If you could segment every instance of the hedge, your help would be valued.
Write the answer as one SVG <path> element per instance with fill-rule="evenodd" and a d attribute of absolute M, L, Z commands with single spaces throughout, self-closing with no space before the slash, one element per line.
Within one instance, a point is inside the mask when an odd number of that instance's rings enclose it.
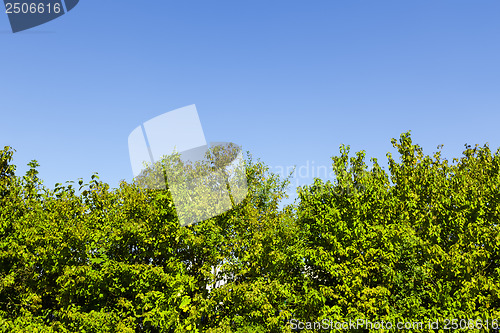
<path fill-rule="evenodd" d="M 416 331 L 444 331 L 445 320 L 458 319 L 450 327 L 466 323 L 478 330 L 480 322 L 491 330 L 500 325 L 500 262 L 499 242 L 500 192 L 500 149 L 493 154 L 488 146 L 466 146 L 462 157 L 449 161 L 443 158 L 439 150 L 432 156 L 424 155 L 422 148 L 413 143 L 409 132 L 391 141 L 399 156 L 396 160 L 389 153 L 387 170 L 373 158 L 368 168 L 363 150 L 350 157 L 348 146 L 341 146 L 339 155 L 331 158 L 335 179 L 327 181 L 316 179 L 312 185 L 297 188 L 298 201 L 280 210 L 280 202 L 286 195 L 288 180 L 271 173 L 265 164 L 248 156 L 245 166 L 249 192 L 246 198 L 232 210 L 197 224 L 181 227 L 169 189 L 147 189 L 135 183 L 123 182 L 114 190 L 94 173 L 88 183 L 80 180 L 49 188 L 38 178 L 37 161 L 31 161 L 25 176 L 17 176 L 15 166 L 11 164 L 14 150 L 8 146 L 0 151 L 0 331 L 11 332 L 286 332 L 302 329 L 321 331 L 317 324 L 328 325 L 336 331 L 350 321 L 364 321 L 365 325 L 343 328 L 356 332 L 389 331 L 374 328 L 373 323 L 426 323 Z M 440 330 L 427 325 L 439 319 Z"/>

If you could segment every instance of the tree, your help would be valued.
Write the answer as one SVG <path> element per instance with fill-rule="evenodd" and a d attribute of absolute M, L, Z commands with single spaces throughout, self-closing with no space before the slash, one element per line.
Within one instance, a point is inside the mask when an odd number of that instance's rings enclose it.
<path fill-rule="evenodd" d="M 366 165 L 364 151 L 349 157 L 349 147 L 341 146 L 339 155 L 331 159 L 336 178 L 332 181 L 315 180 L 313 184 L 298 189 L 298 202 L 279 210 L 279 202 L 285 195 L 288 181 L 270 173 L 265 164 L 249 156 L 244 163 L 249 194 L 231 210 L 196 224 L 181 227 L 168 183 L 162 188 L 145 188 L 139 179 L 134 183 L 122 182 L 118 189 L 111 189 L 94 174 L 88 184 L 79 179 L 77 188 L 70 182 L 48 190 L 37 176 L 35 160 L 26 175 L 18 178 L 11 163 L 12 149 L 0 150 L 0 327 L 9 332 L 37 331 L 44 332 L 290 332 L 297 321 L 328 324 L 360 319 L 386 323 L 440 321 L 441 329 L 445 324 L 444 319 L 465 319 L 454 323 L 478 329 L 480 323 L 494 329 L 500 314 L 499 283 L 500 150 L 493 154 L 488 147 L 466 146 L 463 157 L 450 163 L 437 152 L 432 157 L 424 155 L 421 147 L 413 144 L 408 132 L 392 142 L 399 155 L 399 162 L 389 154 L 388 172 L 374 158 L 372 169 Z M 152 168 L 142 181 L 161 180 L 162 164 L 159 169 Z M 356 328 L 361 332 L 378 330 L 365 325 Z M 426 326 L 420 331 L 433 331 Z"/>
<path fill-rule="evenodd" d="M 455 159 L 452 165 L 437 152 L 433 157 L 424 156 L 421 146 L 413 145 L 409 132 L 401 135 L 399 142 L 391 140 L 400 155 L 399 163 L 388 153 L 389 173 L 385 172 L 373 158 L 373 168 L 368 171 L 363 151 L 348 159 L 349 148 L 341 145 L 341 156 L 332 157 L 336 183 L 317 181 L 299 191 L 298 223 L 307 236 L 304 251 L 305 266 L 310 278 L 311 288 L 321 296 L 317 299 L 308 296 L 297 310 L 303 318 L 344 320 L 359 318 L 375 321 L 404 322 L 441 320 L 441 328 L 445 318 L 492 320 L 500 314 L 499 245 L 499 173 L 500 157 L 499 150 L 493 156 L 488 146 L 473 148 L 467 145 L 462 159 Z"/>

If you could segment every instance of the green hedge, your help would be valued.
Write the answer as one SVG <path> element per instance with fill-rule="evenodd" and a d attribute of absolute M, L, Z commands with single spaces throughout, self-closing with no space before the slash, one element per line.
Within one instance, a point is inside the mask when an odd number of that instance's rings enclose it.
<path fill-rule="evenodd" d="M 371 169 L 366 166 L 364 151 L 349 157 L 349 148 L 341 146 L 340 155 L 332 158 L 336 180 L 326 182 L 316 179 L 313 184 L 298 189 L 299 200 L 281 211 L 278 206 L 286 191 L 287 181 L 271 173 L 264 164 L 249 157 L 245 164 L 250 194 L 234 209 L 198 224 L 180 227 L 169 190 L 149 190 L 122 181 L 118 189 L 111 189 L 94 174 L 87 185 L 82 180 L 48 189 L 37 176 L 35 160 L 24 177 L 16 176 L 12 162 L 13 150 L 7 146 L 0 153 L 0 331 L 11 332 L 289 332 L 300 322 L 365 320 L 391 323 L 441 320 L 441 329 L 445 319 L 480 319 L 490 324 L 500 317 L 500 254 L 499 250 L 500 152 L 492 153 L 488 147 L 466 147 L 462 157 L 449 162 L 438 153 L 426 157 L 419 146 L 412 143 L 409 133 L 404 133 L 394 145 L 400 157 L 397 161 L 389 154 L 388 170 L 379 166 L 374 158 Z M 361 327 L 350 331 L 384 331 Z"/>

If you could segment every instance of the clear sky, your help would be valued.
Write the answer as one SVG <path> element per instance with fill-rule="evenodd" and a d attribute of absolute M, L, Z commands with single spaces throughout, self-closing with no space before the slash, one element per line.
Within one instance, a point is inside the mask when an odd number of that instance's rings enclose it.
<path fill-rule="evenodd" d="M 116 187 L 120 179 L 131 180 L 132 173 L 126 140 L 133 129 L 153 117 L 190 104 L 196 104 L 207 141 L 231 141 L 239 144 L 272 167 L 311 166 L 300 180 L 301 185 L 311 181 L 312 167 L 329 166 L 341 143 L 351 145 L 352 151 L 366 150 L 367 156 L 386 161 L 385 154 L 392 149 L 390 140 L 411 129 L 413 138 L 429 155 L 442 143 L 445 157 L 460 157 L 464 144 L 487 143 L 495 150 L 500 146 L 500 1 L 426 0 L 230 1 L 118 1 L 82 0 L 71 12 L 51 22 L 28 31 L 12 34 L 6 14 L 0 14 L 1 67 L 0 94 L 0 146 L 10 145 L 16 149 L 15 162 L 21 175 L 32 158 L 40 161 L 40 176 L 47 186 L 81 177 L 88 180 L 93 172 L 98 172 L 103 180 Z"/>

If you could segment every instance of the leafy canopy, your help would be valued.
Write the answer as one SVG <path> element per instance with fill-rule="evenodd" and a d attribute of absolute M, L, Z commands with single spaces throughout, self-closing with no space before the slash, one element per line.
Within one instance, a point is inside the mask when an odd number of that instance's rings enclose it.
<path fill-rule="evenodd" d="M 500 317 L 499 278 L 500 152 L 492 153 L 488 146 L 466 146 L 462 157 L 449 162 L 439 152 L 427 157 L 418 145 L 413 144 L 409 133 L 403 133 L 399 140 L 391 141 L 400 158 L 388 154 L 388 169 L 382 168 L 374 158 L 370 169 L 366 164 L 364 151 L 349 157 L 349 147 L 341 146 L 339 155 L 331 158 L 335 179 L 327 181 L 316 179 L 313 184 L 297 189 L 299 197 L 295 204 L 279 209 L 280 200 L 285 197 L 288 182 L 271 173 L 264 163 L 246 158 L 245 169 L 249 192 L 243 201 L 225 213 L 182 228 L 169 189 L 146 189 L 139 184 L 122 182 L 118 189 L 111 189 L 94 174 L 86 185 L 83 180 L 47 189 L 38 177 L 36 160 L 31 162 L 29 171 L 20 178 L 11 162 L 14 150 L 7 147 L 0 151 L 0 329 L 7 332 L 291 332 L 290 319 L 311 322 L 326 319 L 341 321 L 363 318 L 373 321 L 427 321 L 447 318 L 496 319 Z"/>

